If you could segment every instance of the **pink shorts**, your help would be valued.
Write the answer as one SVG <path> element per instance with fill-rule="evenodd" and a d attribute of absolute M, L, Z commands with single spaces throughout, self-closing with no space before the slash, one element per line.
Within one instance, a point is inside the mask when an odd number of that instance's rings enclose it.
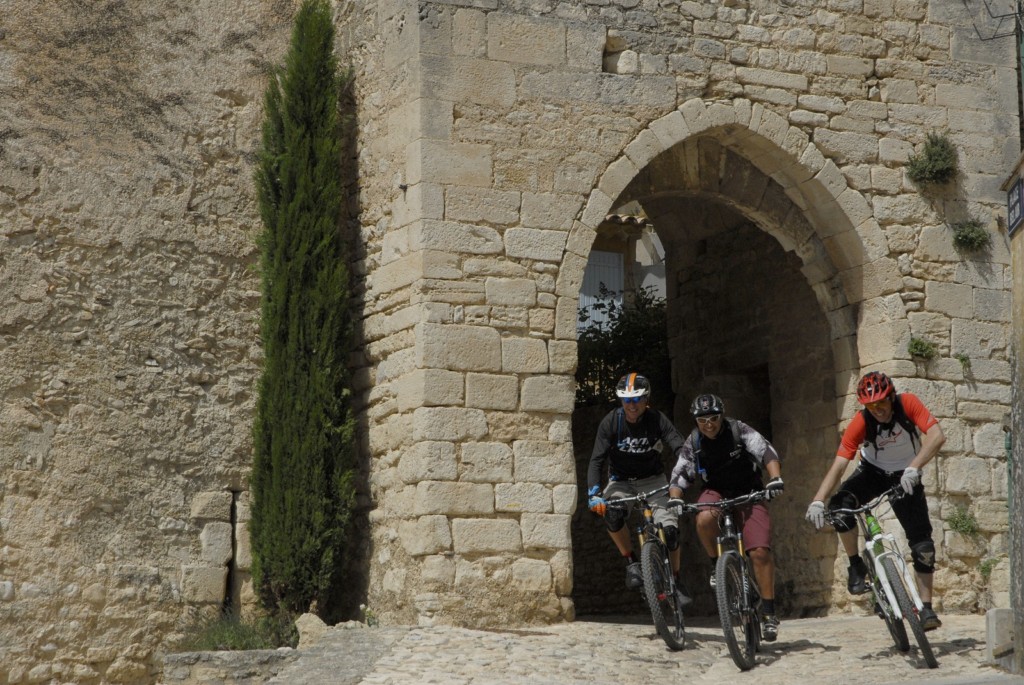
<path fill-rule="evenodd" d="M 746 550 L 761 548 L 771 548 L 771 519 L 767 508 L 762 501 L 751 505 L 745 505 L 733 510 L 733 520 L 742 534 L 744 546 Z M 699 496 L 697 502 L 715 502 L 725 499 L 719 492 L 709 489 L 704 489 Z M 708 509 L 717 519 L 720 515 L 720 509 Z"/>

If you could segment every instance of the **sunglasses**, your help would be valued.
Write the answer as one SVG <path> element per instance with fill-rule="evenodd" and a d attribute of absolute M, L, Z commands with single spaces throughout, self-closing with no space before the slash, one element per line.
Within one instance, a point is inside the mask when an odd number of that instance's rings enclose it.
<path fill-rule="evenodd" d="M 866 403 L 864 406 L 870 410 L 878 410 L 887 407 L 889 400 L 887 399 L 876 401 L 877 402 Z"/>
<path fill-rule="evenodd" d="M 646 401 L 647 397 L 628 397 L 624 398 L 621 398 L 622 402 L 628 404 L 637 404 L 643 401 Z"/>
<path fill-rule="evenodd" d="M 708 425 L 716 423 L 721 419 L 721 414 L 709 415 L 711 416 L 697 417 L 696 419 L 697 423 L 701 425 Z"/>

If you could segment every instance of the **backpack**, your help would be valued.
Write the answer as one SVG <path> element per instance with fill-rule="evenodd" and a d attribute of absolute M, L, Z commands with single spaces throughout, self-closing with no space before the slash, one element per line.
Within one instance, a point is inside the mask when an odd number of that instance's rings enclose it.
<path fill-rule="evenodd" d="M 734 445 L 734 449 L 730 454 L 730 458 L 736 458 L 742 453 L 746 454 L 750 461 L 754 470 L 758 469 L 759 465 L 753 456 L 745 448 L 740 435 L 740 430 L 737 422 L 731 418 L 723 417 L 730 429 L 733 437 Z M 707 481 L 706 469 L 701 466 L 700 461 L 700 455 L 702 454 L 701 439 L 702 436 L 698 428 L 694 428 L 689 437 L 690 445 L 696 461 L 695 468 L 696 472 L 701 476 L 702 480 Z"/>
<path fill-rule="evenodd" d="M 893 415 L 894 421 L 899 423 L 907 432 L 915 449 L 918 449 L 920 444 L 918 428 L 909 417 L 905 414 L 898 394 L 893 394 Z M 869 443 L 874 447 L 877 453 L 877 442 L 876 444 L 879 423 L 866 407 L 861 412 L 865 422 L 866 429 L 864 442 Z"/>

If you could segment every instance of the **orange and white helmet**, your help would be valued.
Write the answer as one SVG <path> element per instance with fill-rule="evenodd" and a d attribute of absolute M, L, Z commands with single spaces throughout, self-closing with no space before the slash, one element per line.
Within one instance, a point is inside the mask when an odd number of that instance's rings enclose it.
<path fill-rule="evenodd" d="M 621 399 L 644 398 L 650 396 L 650 383 L 645 377 L 635 372 L 624 375 L 619 381 L 616 388 L 616 396 Z"/>

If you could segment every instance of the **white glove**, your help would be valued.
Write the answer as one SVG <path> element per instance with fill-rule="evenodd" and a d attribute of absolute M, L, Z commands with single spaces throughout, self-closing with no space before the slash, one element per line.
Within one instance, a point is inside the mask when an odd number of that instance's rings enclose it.
<path fill-rule="evenodd" d="M 825 520 L 825 506 L 823 502 L 819 501 L 813 501 L 809 506 L 805 515 L 805 519 L 815 526 L 815 528 L 819 530 L 824 526 Z"/>
<path fill-rule="evenodd" d="M 912 493 L 916 485 L 921 482 L 921 473 L 919 469 L 912 467 L 907 467 L 903 472 L 900 482 L 901 486 L 908 495 Z"/>
<path fill-rule="evenodd" d="M 783 493 L 784 484 L 781 477 L 775 477 L 768 481 L 765 487 L 766 491 L 766 497 L 769 501 L 777 497 Z"/>

